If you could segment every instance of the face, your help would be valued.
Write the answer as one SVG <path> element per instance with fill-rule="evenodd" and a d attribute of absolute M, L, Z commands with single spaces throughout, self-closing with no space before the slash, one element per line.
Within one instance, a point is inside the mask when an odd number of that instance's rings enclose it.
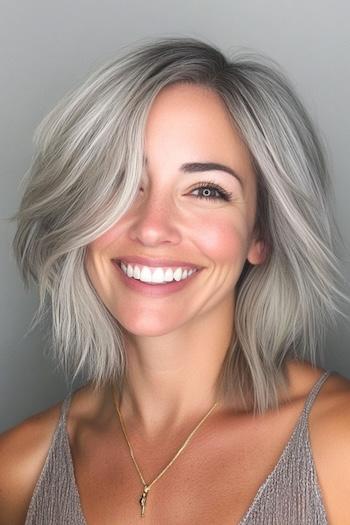
<path fill-rule="evenodd" d="M 256 210 L 256 180 L 247 149 L 233 126 L 223 102 L 214 92 L 201 86 L 177 84 L 163 89 L 153 103 L 147 120 L 145 132 L 145 165 L 139 193 L 132 206 L 114 226 L 88 246 L 85 263 L 89 277 L 100 298 L 112 314 L 129 333 L 136 335 L 160 335 L 188 327 L 211 315 L 223 315 L 234 308 L 234 290 L 246 260 L 255 265 L 263 262 L 263 246 L 253 235 Z M 180 266 L 193 265 L 199 270 L 182 281 L 153 285 L 125 276 L 114 261 L 135 256 L 181 262 Z M 175 265 L 165 264 L 151 264 L 167 268 Z M 144 264 L 138 264 L 141 271 Z"/>

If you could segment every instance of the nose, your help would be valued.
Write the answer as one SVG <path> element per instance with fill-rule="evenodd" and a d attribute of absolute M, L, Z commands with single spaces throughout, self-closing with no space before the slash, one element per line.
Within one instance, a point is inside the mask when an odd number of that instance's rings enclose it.
<path fill-rule="evenodd" d="M 165 197 L 164 194 L 156 196 L 149 193 L 148 197 L 140 204 L 135 206 L 134 216 L 129 231 L 129 236 L 131 240 L 136 241 L 146 246 L 155 246 L 166 243 L 175 244 L 179 243 L 181 239 L 176 211 L 174 206 L 170 199 Z"/>

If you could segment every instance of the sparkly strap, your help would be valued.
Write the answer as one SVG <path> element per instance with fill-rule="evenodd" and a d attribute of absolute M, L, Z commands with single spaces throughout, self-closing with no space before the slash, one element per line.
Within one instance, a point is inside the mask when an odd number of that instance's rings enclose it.
<path fill-rule="evenodd" d="M 325 371 L 316 382 L 312 388 L 309 394 L 305 403 L 304 410 L 304 411 L 306 418 L 307 418 L 309 414 L 315 400 L 322 386 L 327 379 L 331 374 L 333 372 L 329 371 Z"/>

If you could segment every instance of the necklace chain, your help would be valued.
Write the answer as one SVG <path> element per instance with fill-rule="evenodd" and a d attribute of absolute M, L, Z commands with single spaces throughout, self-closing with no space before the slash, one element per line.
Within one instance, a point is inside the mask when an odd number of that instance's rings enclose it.
<path fill-rule="evenodd" d="M 123 433 L 128 445 L 131 457 L 143 485 L 143 492 L 139 501 L 141 508 L 141 517 L 145 516 L 144 515 L 148 492 L 153 485 L 170 467 L 185 448 L 195 433 L 204 422 L 214 409 L 218 403 L 217 400 L 192 431 L 179 449 L 171 460 L 155 478 L 148 484 L 146 483 L 134 456 L 133 450 L 127 435 L 123 419 L 120 412 L 117 401 L 116 396 L 115 388 L 112 387 L 114 404 L 120 420 L 121 426 Z"/>

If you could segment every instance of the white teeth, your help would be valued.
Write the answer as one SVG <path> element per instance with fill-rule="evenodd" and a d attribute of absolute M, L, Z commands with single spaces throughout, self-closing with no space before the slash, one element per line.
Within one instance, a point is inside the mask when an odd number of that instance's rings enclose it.
<path fill-rule="evenodd" d="M 168 268 L 165 272 L 165 277 L 164 275 L 165 281 L 170 282 L 173 280 L 173 272 L 172 270 Z"/>
<path fill-rule="evenodd" d="M 135 265 L 133 273 L 133 277 L 136 279 L 140 279 L 140 276 L 141 272 L 139 267 Z"/>
<path fill-rule="evenodd" d="M 133 275 L 133 271 L 131 266 L 129 264 L 127 268 L 127 273 L 128 277 L 132 277 Z"/>
<path fill-rule="evenodd" d="M 153 284 L 157 284 L 174 281 L 172 280 L 179 281 L 185 279 L 198 270 L 194 268 L 190 270 L 179 267 L 174 270 L 170 268 L 152 268 L 145 266 L 140 267 L 136 265 L 127 264 L 121 262 L 120 266 L 124 273 L 128 274 L 128 277 L 140 280 L 147 283 Z"/>
<path fill-rule="evenodd" d="M 150 283 L 152 280 L 152 275 L 151 270 L 147 267 L 143 267 L 141 271 L 140 280 L 144 282 Z M 133 271 L 131 266 L 129 264 L 128 266 L 128 273 L 129 277 L 132 277 L 133 275 Z M 130 272 L 130 276 L 129 274 Z"/>
<path fill-rule="evenodd" d="M 180 281 L 182 277 L 182 270 L 181 268 L 177 268 L 174 273 L 174 278 L 176 281 Z"/>
<path fill-rule="evenodd" d="M 160 268 L 156 268 L 156 270 L 154 270 L 152 275 L 151 276 L 151 282 L 156 283 L 162 283 L 164 279 L 164 273 L 162 269 Z"/>

